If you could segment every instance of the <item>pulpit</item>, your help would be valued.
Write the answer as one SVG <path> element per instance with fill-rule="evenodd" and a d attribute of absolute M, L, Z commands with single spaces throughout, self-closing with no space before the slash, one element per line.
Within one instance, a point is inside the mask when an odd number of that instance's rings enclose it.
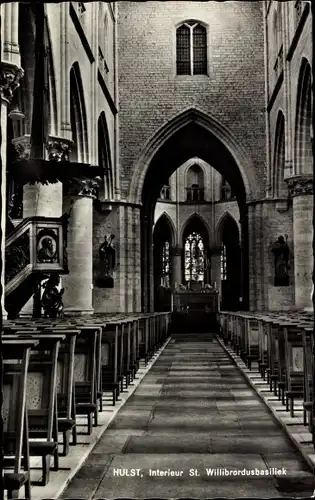
<path fill-rule="evenodd" d="M 184 288 L 176 290 L 173 294 L 172 328 L 172 332 L 211 332 L 218 331 L 217 315 L 219 303 L 219 294 L 217 289 L 211 287 L 207 288 L 202 288 L 198 290 L 186 289 Z"/>

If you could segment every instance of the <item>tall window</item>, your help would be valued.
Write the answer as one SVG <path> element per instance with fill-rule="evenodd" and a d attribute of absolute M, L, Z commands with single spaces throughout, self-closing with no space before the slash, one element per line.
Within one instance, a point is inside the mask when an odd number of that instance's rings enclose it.
<path fill-rule="evenodd" d="M 206 28 L 200 24 L 193 21 L 183 23 L 181 26 L 177 28 L 176 34 L 177 66 L 177 75 L 194 75 L 207 74 L 207 35 Z"/>
<path fill-rule="evenodd" d="M 187 173 L 187 185 L 186 189 L 187 193 L 187 201 L 204 201 L 203 172 L 199 165 L 194 165 L 190 167 Z"/>
<path fill-rule="evenodd" d="M 203 239 L 199 233 L 194 232 L 189 234 L 185 241 L 185 281 L 204 281 L 205 263 L 205 252 Z"/>
<path fill-rule="evenodd" d="M 162 248 L 162 264 L 161 281 L 161 285 L 165 287 L 169 287 L 170 285 L 170 245 L 169 241 L 165 241 L 164 245 Z"/>
<path fill-rule="evenodd" d="M 224 244 L 223 249 L 221 255 L 221 280 L 223 281 L 227 279 L 227 271 L 226 254 L 226 247 Z"/>

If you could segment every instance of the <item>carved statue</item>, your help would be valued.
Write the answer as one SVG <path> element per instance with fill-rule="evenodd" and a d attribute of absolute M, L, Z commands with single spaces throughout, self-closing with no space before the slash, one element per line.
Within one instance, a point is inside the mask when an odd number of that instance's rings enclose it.
<path fill-rule="evenodd" d="M 55 318 L 59 317 L 63 317 L 63 305 L 62 296 L 64 293 L 63 287 L 59 292 L 58 287 L 60 283 L 60 278 L 58 274 L 51 274 L 48 280 L 44 283 L 43 287 L 45 288 L 42 298 L 41 302 L 44 310 L 44 317 Z"/>
<path fill-rule="evenodd" d="M 101 276 L 112 276 L 112 273 L 115 267 L 115 249 L 113 246 L 113 241 L 115 237 L 113 234 L 104 236 L 104 241 L 101 245 L 99 249 L 99 253 L 101 264 Z"/>
<path fill-rule="evenodd" d="M 275 259 L 275 273 L 274 286 L 289 286 L 289 268 L 290 270 L 289 261 L 289 257 L 290 253 L 289 248 L 287 244 L 288 235 L 285 235 L 285 239 L 283 236 L 279 236 L 277 240 L 273 245 L 271 250 L 274 255 Z"/>

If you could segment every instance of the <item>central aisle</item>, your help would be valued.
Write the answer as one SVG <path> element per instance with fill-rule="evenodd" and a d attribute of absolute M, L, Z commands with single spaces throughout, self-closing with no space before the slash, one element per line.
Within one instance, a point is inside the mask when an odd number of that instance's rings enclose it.
<path fill-rule="evenodd" d="M 196 334 L 192 335 L 175 335 L 145 378 L 115 418 L 85 463 L 62 496 L 63 499 L 138 498 L 185 498 L 246 497 L 269 498 L 291 496 L 311 496 L 313 491 L 311 474 L 291 443 L 253 390 L 249 388 L 241 373 L 232 363 L 223 349 L 211 335 Z M 260 473 L 272 468 L 280 470 L 282 475 L 241 475 L 246 472 Z M 149 474 L 153 471 L 166 471 L 177 476 L 153 476 Z M 130 476 L 132 469 L 140 469 L 139 476 Z M 216 469 L 218 475 L 211 475 L 210 469 Z M 237 470 L 238 476 L 231 475 L 233 470 Z"/>

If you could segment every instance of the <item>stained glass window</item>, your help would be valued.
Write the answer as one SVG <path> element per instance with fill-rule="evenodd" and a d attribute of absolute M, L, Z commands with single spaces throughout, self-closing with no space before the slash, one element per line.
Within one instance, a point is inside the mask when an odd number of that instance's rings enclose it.
<path fill-rule="evenodd" d="M 169 241 L 165 241 L 164 245 L 162 248 L 162 266 L 161 281 L 161 285 L 165 287 L 169 287 L 170 285 L 170 245 Z"/>
<path fill-rule="evenodd" d="M 202 238 L 200 234 L 193 232 L 186 238 L 185 243 L 185 281 L 204 281 L 205 263 L 205 254 L 204 243 Z"/>
<path fill-rule="evenodd" d="M 188 22 L 181 25 L 176 32 L 176 41 L 177 71 L 177 75 L 190 75 L 207 74 L 207 37 L 206 28 L 200 24 L 193 22 Z"/>
<path fill-rule="evenodd" d="M 223 246 L 223 249 L 221 255 L 221 280 L 226 280 L 227 278 L 227 274 L 226 257 L 226 246 Z"/>

